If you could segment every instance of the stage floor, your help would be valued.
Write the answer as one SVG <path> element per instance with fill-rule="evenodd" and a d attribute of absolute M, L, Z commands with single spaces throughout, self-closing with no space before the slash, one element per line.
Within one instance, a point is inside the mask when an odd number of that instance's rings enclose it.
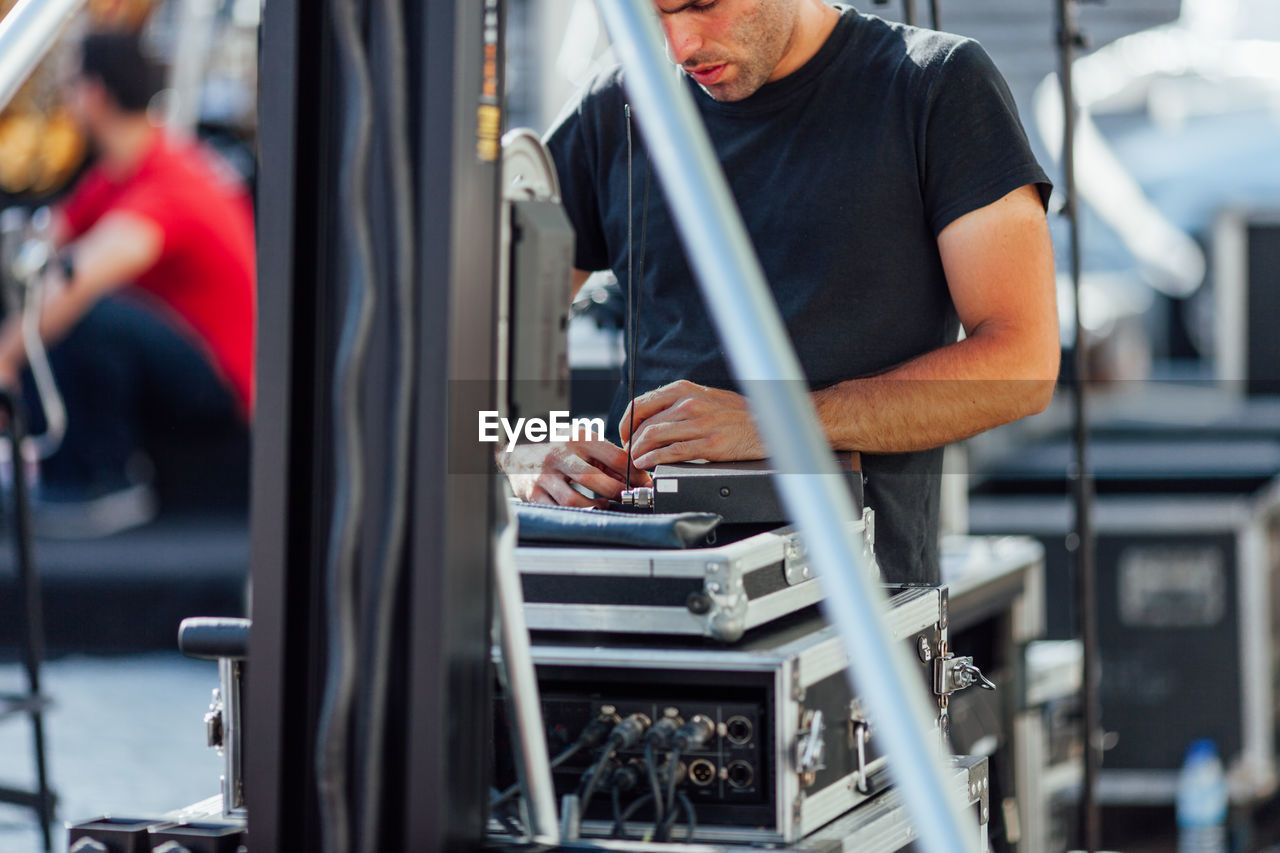
<path fill-rule="evenodd" d="M 206 745 L 202 718 L 218 681 L 216 663 L 185 659 L 174 651 L 119 657 L 70 656 L 48 662 L 42 669 L 45 691 L 55 704 L 46 717 L 46 743 L 52 784 L 59 797 L 54 851 L 66 851 L 65 824 L 104 815 L 143 816 L 170 811 L 217 794 L 223 761 Z M 31 727 L 26 716 L 0 720 L 0 785 L 34 787 Z M 0 804 L 0 851 L 7 853 L 37 853 L 42 849 L 36 820 L 32 811 Z M 25 689 L 25 679 L 18 664 L 0 664 L 0 692 Z"/>

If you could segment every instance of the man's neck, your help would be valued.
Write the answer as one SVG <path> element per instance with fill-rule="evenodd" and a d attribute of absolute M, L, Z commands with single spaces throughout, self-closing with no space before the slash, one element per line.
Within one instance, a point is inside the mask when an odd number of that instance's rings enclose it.
<path fill-rule="evenodd" d="M 795 72 L 816 55 L 833 31 L 840 15 L 836 9 L 821 0 L 805 0 L 801 4 L 794 33 L 786 52 L 767 82 L 772 82 Z"/>
<path fill-rule="evenodd" d="M 144 116 L 125 116 L 114 120 L 113 125 L 105 132 L 98 134 L 97 140 L 103 169 L 115 179 L 124 179 L 136 171 L 161 131 Z"/>

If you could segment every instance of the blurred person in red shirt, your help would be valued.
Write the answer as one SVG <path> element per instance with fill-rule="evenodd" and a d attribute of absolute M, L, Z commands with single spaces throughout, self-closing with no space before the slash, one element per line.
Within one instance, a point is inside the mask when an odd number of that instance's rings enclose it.
<path fill-rule="evenodd" d="M 155 513 L 154 495 L 131 463 L 139 451 L 143 420 L 170 426 L 235 418 L 247 424 L 254 407 L 253 368 L 256 294 L 252 204 L 237 174 L 208 149 L 166 133 L 147 113 L 161 76 L 132 33 L 88 34 L 82 45 L 81 66 L 72 84 L 71 101 L 98 157 L 54 214 L 53 236 L 60 257 L 46 283 L 40 329 L 67 409 L 67 431 L 61 448 L 41 465 L 39 494 L 45 532 L 70 536 L 100 534 L 142 523 Z M 17 319 L 11 316 L 0 331 L 0 384 L 18 387 L 26 358 Z"/>

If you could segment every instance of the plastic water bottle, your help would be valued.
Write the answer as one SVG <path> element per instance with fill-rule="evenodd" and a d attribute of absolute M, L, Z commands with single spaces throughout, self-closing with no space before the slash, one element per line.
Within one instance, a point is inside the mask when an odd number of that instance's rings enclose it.
<path fill-rule="evenodd" d="M 1225 853 L 1227 846 L 1226 824 L 1228 800 L 1227 784 L 1222 764 L 1213 741 L 1201 738 L 1190 745 L 1178 777 L 1176 809 L 1178 832 L 1178 853 Z"/>

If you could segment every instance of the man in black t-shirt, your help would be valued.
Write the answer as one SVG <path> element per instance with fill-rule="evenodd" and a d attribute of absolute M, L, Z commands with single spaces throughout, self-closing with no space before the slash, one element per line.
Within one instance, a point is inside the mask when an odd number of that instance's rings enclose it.
<path fill-rule="evenodd" d="M 877 512 L 877 551 L 889 580 L 931 584 L 938 580 L 937 525 L 942 446 L 1043 409 L 1051 397 L 1059 362 L 1052 252 L 1043 210 L 1050 186 L 1029 149 L 1008 88 L 974 41 L 896 24 L 816 0 L 655 0 L 674 62 L 682 66 L 810 384 L 821 423 L 835 448 L 862 451 L 867 503 Z M 560 118 L 546 139 L 559 171 L 564 206 L 577 232 L 575 289 L 589 271 L 611 269 L 626 288 L 630 228 L 643 288 L 636 356 L 638 392 L 632 413 L 621 391 L 612 414 L 639 470 L 672 461 L 750 459 L 766 455 L 743 398 L 734 384 L 657 182 L 645 192 L 648 157 L 631 126 L 623 73 L 606 71 Z M 625 481 L 626 452 L 606 441 L 520 447 L 503 464 L 518 495 L 527 500 L 581 506 L 601 503 L 575 491 L 574 484 L 616 500 Z"/>

